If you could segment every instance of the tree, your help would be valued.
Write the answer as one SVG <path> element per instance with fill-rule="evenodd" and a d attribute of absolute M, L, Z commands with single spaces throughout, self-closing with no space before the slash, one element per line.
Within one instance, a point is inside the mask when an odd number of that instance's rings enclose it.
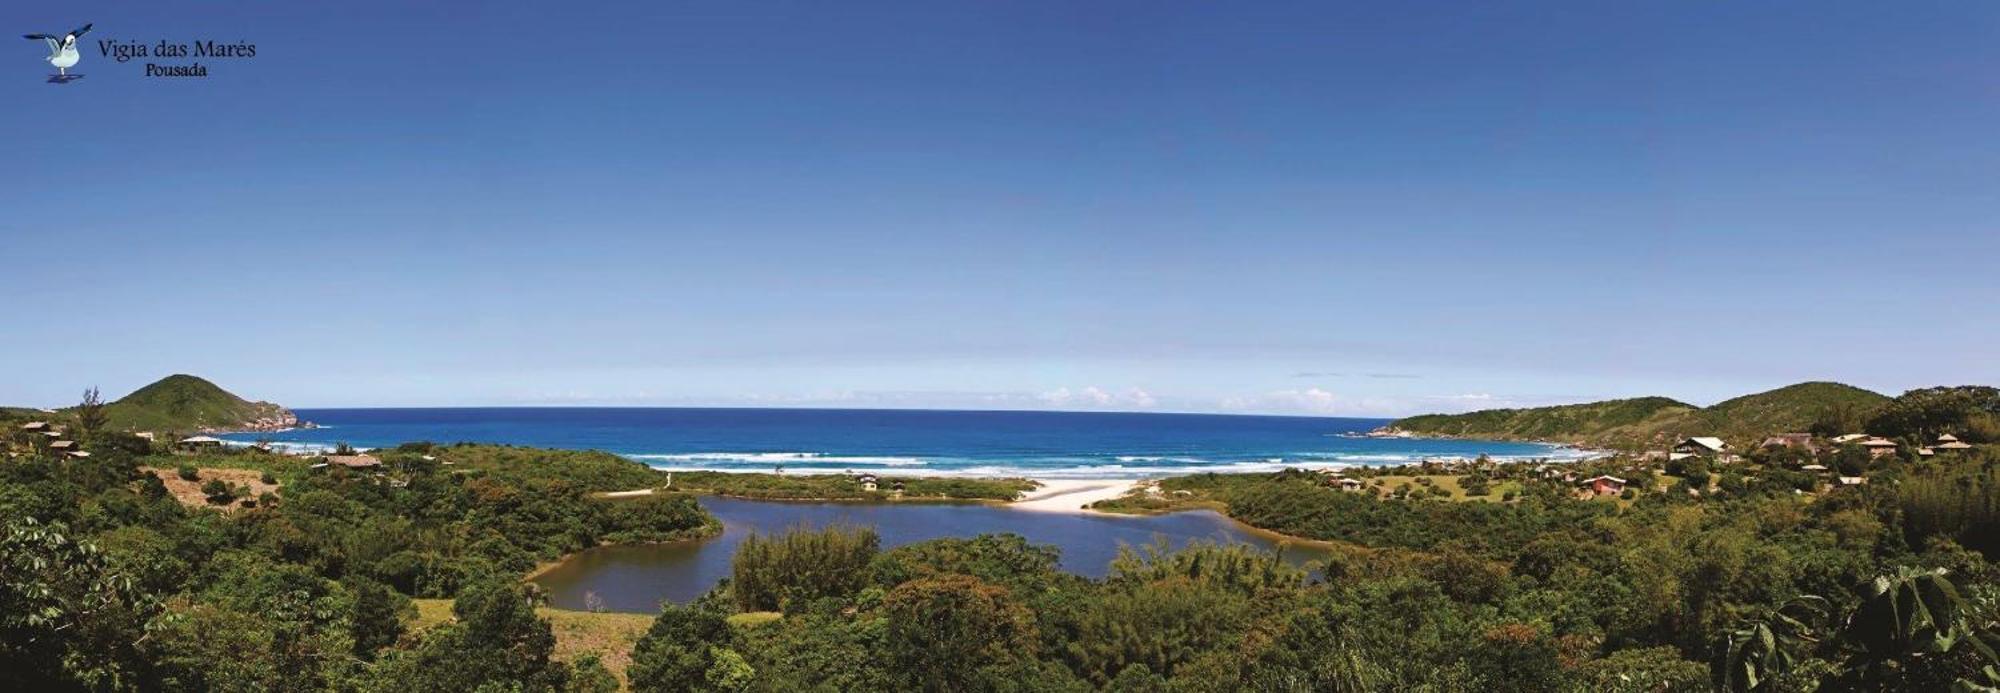
<path fill-rule="evenodd" d="M 1891 688 L 1911 688 L 1945 684 L 1955 678 L 1968 685 L 1977 677 L 1986 686 L 2000 685 L 2000 676 L 1994 676 L 1994 666 L 2000 666 L 2000 658 L 1982 638 L 1992 636 L 1971 620 L 1971 608 L 1959 589 L 1942 570 L 1898 567 L 1895 571 L 1875 577 L 1862 586 L 1863 601 L 1844 623 L 1840 641 L 1854 651 L 1843 679 L 1851 683 L 1885 685 Z M 1980 673 L 1925 671 L 1954 652 L 1970 652 L 1985 668 Z"/>
<path fill-rule="evenodd" d="M 471 691 L 491 686 L 512 687 L 516 690 L 549 691 L 565 688 L 569 678 L 569 667 L 552 659 L 555 641 L 549 622 L 535 614 L 532 598 L 524 588 L 507 578 L 492 578 L 468 585 L 453 603 L 454 623 L 433 628 L 413 651 L 393 652 L 377 670 L 381 689 L 398 688 L 426 691 Z"/>
<path fill-rule="evenodd" d="M 802 528 L 794 529 L 774 538 L 752 535 L 740 546 L 732 561 L 732 591 L 741 611 L 763 611 L 791 609 L 820 598 L 850 596 L 867 585 L 870 565 L 879 550 L 879 537 L 872 528 L 832 526 L 818 531 Z"/>
<path fill-rule="evenodd" d="M 1721 636 L 1714 645 L 1710 662 L 1711 682 L 1717 690 L 1739 693 L 1776 690 L 1775 682 L 1793 669 L 1805 650 L 1818 642 L 1817 626 L 1827 615 L 1827 604 L 1823 598 L 1808 595 L 1791 600 L 1767 619 L 1747 622 Z"/>
<path fill-rule="evenodd" d="M 136 689 L 144 660 L 135 647 L 144 634 L 144 623 L 158 607 L 152 596 L 137 589 L 129 577 L 115 571 L 94 544 L 71 540 L 69 527 L 61 523 L 43 524 L 30 517 L 8 522 L 0 536 L 0 690 Z"/>
<path fill-rule="evenodd" d="M 349 618 L 354 644 L 354 654 L 364 659 L 373 659 L 376 652 L 397 642 L 405 631 L 401 617 L 408 608 L 408 599 L 393 592 L 379 582 L 365 578 L 355 577 L 348 580 L 348 587 L 354 598 L 353 608 Z"/>
<path fill-rule="evenodd" d="M 1558 665 L 1556 644 L 1548 635 L 1532 625 L 1507 622 L 1488 630 L 1479 646 L 1470 657 L 1474 673 L 1495 689 L 1503 688 L 1513 691 L 1561 691 L 1565 684 L 1562 667 Z"/>
<path fill-rule="evenodd" d="M 627 674 L 632 690 L 651 693 L 728 691 L 739 690 L 749 667 L 733 650 L 735 635 L 721 611 L 709 605 L 681 606 L 666 604 L 645 635 L 635 644 Z"/>
<path fill-rule="evenodd" d="M 84 390 L 80 404 L 75 409 L 78 427 L 83 432 L 86 439 L 93 438 L 98 431 L 106 424 L 107 418 L 106 405 L 101 399 L 98 388 L 92 387 Z"/>
<path fill-rule="evenodd" d="M 960 691 L 984 688 L 979 670 L 986 667 L 1003 666 L 1034 656 L 1035 633 L 1028 610 L 1013 601 L 1008 589 L 961 574 L 915 580 L 896 587 L 882 602 L 888 625 L 884 644 L 893 672 L 907 690 L 938 691 Z"/>

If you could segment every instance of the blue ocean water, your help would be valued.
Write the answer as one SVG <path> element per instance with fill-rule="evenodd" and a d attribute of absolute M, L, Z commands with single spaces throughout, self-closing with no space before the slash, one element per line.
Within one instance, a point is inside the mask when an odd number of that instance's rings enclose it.
<path fill-rule="evenodd" d="M 1579 451 L 1535 443 L 1350 437 L 1388 423 L 1378 419 L 1178 414 L 992 411 L 649 408 L 376 408 L 297 410 L 299 416 L 321 428 L 225 436 L 240 442 L 267 441 L 283 446 L 318 448 L 343 443 L 362 448 L 391 446 L 410 441 L 497 443 L 568 449 L 597 449 L 623 455 L 661 469 L 747 471 L 866 471 L 915 475 L 1030 476 L 1049 478 L 1131 478 L 1186 473 L 1275 470 L 1280 468 L 1396 464 L 1427 459 L 1470 458 L 1483 454 L 1509 459 L 1579 457 Z"/>

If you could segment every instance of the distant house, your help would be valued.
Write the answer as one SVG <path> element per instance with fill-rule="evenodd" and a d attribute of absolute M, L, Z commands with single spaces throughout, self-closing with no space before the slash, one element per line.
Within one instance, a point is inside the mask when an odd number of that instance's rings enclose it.
<path fill-rule="evenodd" d="M 1812 437 L 1810 433 L 1784 433 L 1768 437 L 1759 445 L 1764 448 L 1787 447 L 1796 447 L 1811 450 L 1815 447 L 1812 442 Z"/>
<path fill-rule="evenodd" d="M 1865 485 L 1867 481 L 1866 477 L 1845 476 L 1836 477 L 1840 484 L 1846 486 L 1854 486 Z"/>
<path fill-rule="evenodd" d="M 1857 443 L 1862 447 L 1867 449 L 1872 459 L 1893 454 L 1899 446 L 1893 441 L 1877 437 L 1872 437 Z"/>
<path fill-rule="evenodd" d="M 1930 447 L 1938 453 L 1943 454 L 1957 453 L 1974 447 L 1964 442 L 1955 436 L 1947 433 L 1938 437 L 1935 444 Z"/>
<path fill-rule="evenodd" d="M 1826 466 L 1818 464 L 1808 464 L 1800 467 L 1801 472 L 1802 471 L 1813 473 L 1825 473 L 1828 469 Z"/>
<path fill-rule="evenodd" d="M 79 449 L 75 441 L 63 440 L 58 440 L 48 443 L 48 448 L 51 453 L 65 453 L 77 450 Z"/>
<path fill-rule="evenodd" d="M 179 440 L 177 445 L 181 450 L 191 452 L 218 448 L 224 443 L 221 439 L 208 436 L 195 436 Z"/>
<path fill-rule="evenodd" d="M 862 474 L 856 479 L 863 491 L 873 492 L 878 490 L 878 478 L 872 474 Z"/>
<path fill-rule="evenodd" d="M 371 469 L 380 467 L 382 463 L 379 459 L 371 455 L 362 454 L 354 455 L 329 455 L 325 457 L 327 463 L 331 465 L 337 465 L 353 469 Z"/>
<path fill-rule="evenodd" d="M 1624 479 L 1608 475 L 1602 475 L 1582 480 L 1581 485 L 1589 490 L 1594 495 L 1600 496 L 1620 494 L 1624 491 L 1627 483 Z"/>
<path fill-rule="evenodd" d="M 1688 455 L 1713 456 L 1725 453 L 1728 449 L 1727 443 L 1716 437 L 1690 437 L 1684 439 L 1673 448 L 1673 452 Z"/>
<path fill-rule="evenodd" d="M 42 421 L 34 421 L 25 423 L 20 426 L 20 430 L 35 432 L 39 432 L 49 429 L 49 423 Z"/>
<path fill-rule="evenodd" d="M 1361 491 L 1364 487 L 1364 483 L 1360 480 L 1344 476 L 1340 476 L 1327 480 L 1327 484 L 1343 491 Z"/>
<path fill-rule="evenodd" d="M 1869 438 L 1868 434 L 1853 433 L 1833 437 L 1830 441 L 1836 444 L 1845 444 L 1858 442 Z"/>
<path fill-rule="evenodd" d="M 72 450 L 65 453 L 64 454 L 69 457 L 79 459 L 85 459 L 91 456 L 91 452 L 80 450 Z"/>
<path fill-rule="evenodd" d="M 891 482 L 891 486 L 890 489 L 892 493 L 899 496 L 903 494 L 905 490 L 905 482 L 900 479 Z"/>

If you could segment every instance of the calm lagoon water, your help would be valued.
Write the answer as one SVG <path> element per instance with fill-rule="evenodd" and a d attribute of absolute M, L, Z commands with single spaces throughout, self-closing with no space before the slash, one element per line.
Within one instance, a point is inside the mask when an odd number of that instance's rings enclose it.
<path fill-rule="evenodd" d="M 706 497 L 701 502 L 725 524 L 724 534 L 711 540 L 670 544 L 603 547 L 583 552 L 534 580 L 549 590 L 553 607 L 584 609 L 587 595 L 594 593 L 609 611 L 654 613 L 662 601 L 686 602 L 705 592 L 729 575 L 731 559 L 738 545 L 752 533 L 776 533 L 795 526 L 823 526 L 839 523 L 876 527 L 885 548 L 931 539 L 1005 532 L 1018 534 L 1037 544 L 1055 544 L 1061 551 L 1061 568 L 1080 575 L 1102 577 L 1120 545 L 1144 545 L 1162 537 L 1177 547 L 1195 539 L 1245 543 L 1265 549 L 1277 549 L 1277 542 L 1210 511 L 1193 511 L 1146 518 L 1037 512 L 973 504 L 862 504 L 773 502 Z M 1323 557 L 1322 550 L 1292 544 L 1284 549 L 1285 558 L 1295 563 Z"/>

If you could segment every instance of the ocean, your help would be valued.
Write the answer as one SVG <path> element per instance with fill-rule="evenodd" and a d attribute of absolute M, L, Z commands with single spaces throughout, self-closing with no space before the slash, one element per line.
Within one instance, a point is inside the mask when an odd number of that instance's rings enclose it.
<path fill-rule="evenodd" d="M 1514 442 L 1356 437 L 1388 422 L 1380 419 L 1142 413 L 698 408 L 561 408 L 415 408 L 303 409 L 295 413 L 321 427 L 223 436 L 241 443 L 264 441 L 290 449 L 324 449 L 343 443 L 359 448 L 386 447 L 409 441 L 494 443 L 569 449 L 596 449 L 622 455 L 660 469 L 756 472 L 863 472 L 940 476 L 1028 476 L 1042 478 L 1134 478 L 1206 472 L 1270 471 L 1283 468 L 1398 464 L 1431 459 L 1470 458 L 1483 454 L 1502 459 L 1576 459 L 1586 453 L 1560 446 Z"/>

